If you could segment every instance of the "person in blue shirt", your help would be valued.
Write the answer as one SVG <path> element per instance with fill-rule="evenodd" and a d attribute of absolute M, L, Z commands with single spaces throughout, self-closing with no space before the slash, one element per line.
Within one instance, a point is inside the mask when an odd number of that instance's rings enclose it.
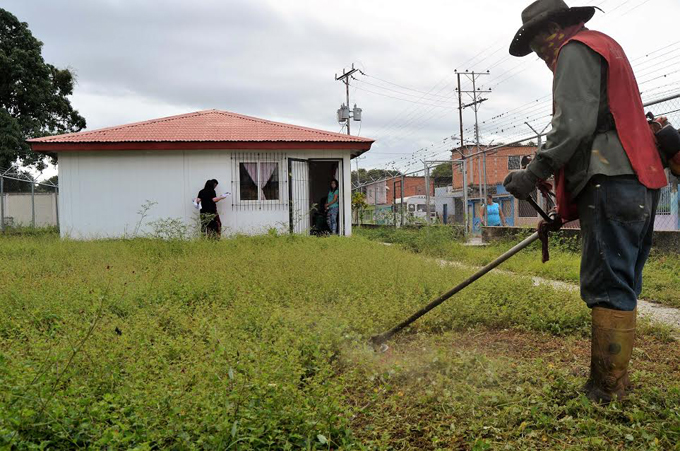
<path fill-rule="evenodd" d="M 336 179 L 332 179 L 330 183 L 330 187 L 327 199 L 327 203 L 325 205 L 327 213 L 327 220 L 331 235 L 332 234 L 338 234 L 338 222 L 337 224 L 339 209 L 339 199 L 338 182 Z"/>
<path fill-rule="evenodd" d="M 482 225 L 487 226 L 498 226 L 505 225 L 505 219 L 501 208 L 499 204 L 494 202 L 492 195 L 487 195 L 486 206 L 486 224 L 484 223 L 485 217 L 483 208 L 481 214 L 481 219 Z"/>

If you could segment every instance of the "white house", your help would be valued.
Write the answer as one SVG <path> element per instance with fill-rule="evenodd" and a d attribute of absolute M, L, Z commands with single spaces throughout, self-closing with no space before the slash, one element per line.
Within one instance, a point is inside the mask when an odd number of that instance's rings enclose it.
<path fill-rule="evenodd" d="M 310 232 L 312 218 L 310 212 L 314 204 L 326 198 L 331 178 L 339 180 L 341 209 L 338 222 L 341 234 L 351 235 L 351 159 L 369 150 L 374 140 L 259 119 L 218 110 L 208 110 L 96 130 L 28 140 L 35 152 L 59 154 L 59 213 L 62 236 L 84 239 L 129 236 L 139 225 L 142 231 L 156 220 L 179 219 L 187 225 L 196 224 L 198 214 L 191 201 L 209 178 L 219 180 L 218 193 L 230 192 L 231 196 L 217 204 L 225 234 L 238 233 L 257 234 L 272 229 L 304 234 Z M 140 211 L 147 202 L 154 203 L 142 221 Z"/>

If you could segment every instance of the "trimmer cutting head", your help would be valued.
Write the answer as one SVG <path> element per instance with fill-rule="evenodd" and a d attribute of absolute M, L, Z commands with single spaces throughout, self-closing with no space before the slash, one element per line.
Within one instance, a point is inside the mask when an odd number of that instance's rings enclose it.
<path fill-rule="evenodd" d="M 390 349 L 386 343 L 388 339 L 389 341 L 390 335 L 388 334 L 381 334 L 371 337 L 369 340 L 369 342 L 375 352 L 379 352 L 383 353 Z"/>

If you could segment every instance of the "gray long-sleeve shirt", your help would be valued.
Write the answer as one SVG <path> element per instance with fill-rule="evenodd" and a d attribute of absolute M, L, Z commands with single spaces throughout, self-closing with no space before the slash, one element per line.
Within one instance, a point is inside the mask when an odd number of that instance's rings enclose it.
<path fill-rule="evenodd" d="M 552 129 L 548 135 L 544 144 L 527 168 L 541 179 L 546 179 L 564 167 L 567 188 L 573 199 L 577 196 L 593 175 L 601 174 L 610 176 L 635 174 L 618 136 L 609 109 L 607 91 L 607 63 L 600 55 L 581 43 L 575 41 L 566 44 L 560 52 L 554 77 L 554 116 L 552 120 Z"/>

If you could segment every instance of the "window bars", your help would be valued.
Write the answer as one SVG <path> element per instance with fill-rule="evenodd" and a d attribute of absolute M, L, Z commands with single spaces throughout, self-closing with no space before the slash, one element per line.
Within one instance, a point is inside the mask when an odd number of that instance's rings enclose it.
<path fill-rule="evenodd" d="M 232 209 L 239 210 L 280 210 L 288 208 L 288 194 L 287 154 L 280 152 L 242 152 L 233 152 L 231 156 L 232 174 L 231 186 L 232 198 Z"/>

